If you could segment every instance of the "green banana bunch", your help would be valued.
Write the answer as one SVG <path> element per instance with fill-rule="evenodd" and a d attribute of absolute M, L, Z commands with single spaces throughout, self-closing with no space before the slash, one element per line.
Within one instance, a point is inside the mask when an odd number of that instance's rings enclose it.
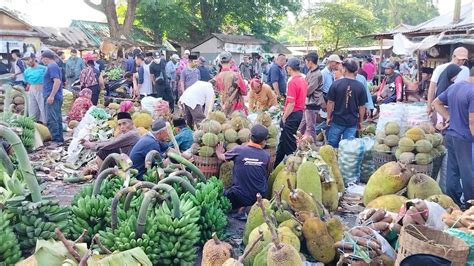
<path fill-rule="evenodd" d="M 111 199 L 108 199 L 101 195 L 96 196 L 87 196 L 80 198 L 75 202 L 71 205 L 72 215 L 70 224 L 71 236 L 72 239 L 76 239 L 80 237 L 84 229 L 88 230 L 87 236 L 85 236 L 84 240 L 87 244 L 97 232 L 106 228 L 106 219 L 105 219 L 110 211 L 111 203 Z"/>
<path fill-rule="evenodd" d="M 21 134 L 19 134 L 20 139 L 27 150 L 32 150 L 34 146 L 35 142 L 35 123 L 33 119 L 33 118 L 28 117 L 20 115 L 12 115 L 12 120 L 10 124 L 11 126 L 20 128 L 21 130 Z"/>
<path fill-rule="evenodd" d="M 91 196 L 92 194 L 94 183 L 84 185 L 74 196 L 71 205 L 77 205 L 77 202 L 78 200 L 87 196 Z"/>
<path fill-rule="evenodd" d="M 0 210 L 0 237 L 1 241 L 0 242 L 0 265 L 13 265 L 21 259 L 21 253 L 19 245 L 18 240 L 10 225 L 8 214 L 5 212 Z"/>
<path fill-rule="evenodd" d="M 5 185 L 6 189 L 13 193 L 13 195 L 17 196 L 21 196 L 25 195 L 25 187 L 19 179 L 18 177 L 19 173 L 19 169 L 15 169 L 11 177 L 10 178 L 6 172 L 3 173 L 3 181 Z"/>
<path fill-rule="evenodd" d="M 200 207 L 193 204 L 192 200 L 182 200 L 180 203 L 181 217 L 177 218 L 173 218 L 173 213 L 166 203 L 163 203 L 161 208 L 155 209 L 156 214 L 152 223 L 157 225 L 157 235 L 159 236 L 158 253 L 157 251 L 159 262 L 165 265 L 192 265 L 196 259 L 197 253 L 195 246 L 198 242 L 201 234 L 200 233 L 198 222 L 200 214 Z"/>

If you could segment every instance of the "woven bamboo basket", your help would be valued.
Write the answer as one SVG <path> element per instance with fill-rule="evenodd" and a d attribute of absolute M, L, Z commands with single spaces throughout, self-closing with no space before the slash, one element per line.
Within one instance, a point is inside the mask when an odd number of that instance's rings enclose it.
<path fill-rule="evenodd" d="M 268 166 L 268 170 L 270 174 L 272 170 L 273 170 L 275 165 L 274 166 L 276 159 L 276 147 L 270 147 L 265 149 L 270 155 L 270 160 Z"/>
<path fill-rule="evenodd" d="M 375 165 L 375 169 L 377 169 L 381 166 L 387 163 L 392 161 L 396 161 L 396 159 L 395 155 L 391 152 L 378 152 L 374 150 L 372 150 L 372 154 L 374 163 Z"/>
<path fill-rule="evenodd" d="M 407 168 L 411 170 L 414 173 L 418 173 L 427 175 L 431 177 L 432 177 L 433 167 L 433 163 L 432 163 L 425 165 L 409 164 L 408 163 Z M 435 178 L 434 176 L 433 178 Z"/>
<path fill-rule="evenodd" d="M 397 266 L 398 266 L 403 259 L 408 256 L 418 254 L 428 254 L 441 257 L 451 261 L 453 266 L 465 266 L 469 252 L 469 246 L 464 241 L 459 238 L 452 236 L 447 233 L 424 226 L 420 225 L 408 225 L 402 227 L 399 239 L 400 246 L 395 264 Z"/>
<path fill-rule="evenodd" d="M 204 175 L 208 178 L 214 176 L 218 177 L 220 169 L 221 161 L 216 157 L 204 157 L 196 155 L 193 155 L 194 161 L 194 165 L 199 168 Z"/>

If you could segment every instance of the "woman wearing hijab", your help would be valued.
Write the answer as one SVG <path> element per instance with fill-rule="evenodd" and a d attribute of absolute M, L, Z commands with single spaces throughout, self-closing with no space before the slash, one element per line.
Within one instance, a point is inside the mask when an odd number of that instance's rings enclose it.
<path fill-rule="evenodd" d="M 461 67 L 456 64 L 451 64 L 446 67 L 446 68 L 440 75 L 437 85 L 436 96 L 437 97 L 443 92 L 451 85 L 453 84 L 457 76 L 461 71 Z"/>
<path fill-rule="evenodd" d="M 92 92 L 90 89 L 86 88 L 80 91 L 79 96 L 74 102 L 70 111 L 68 115 L 67 120 L 68 123 L 73 120 L 80 122 L 83 117 L 88 110 L 93 104 L 91 100 L 92 96 Z"/>

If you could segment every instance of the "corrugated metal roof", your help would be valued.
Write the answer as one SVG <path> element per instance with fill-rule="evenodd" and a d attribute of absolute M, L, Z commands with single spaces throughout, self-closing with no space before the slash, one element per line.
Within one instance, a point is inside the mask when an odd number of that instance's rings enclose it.
<path fill-rule="evenodd" d="M 267 52 L 278 54 L 278 53 L 287 54 L 291 54 L 291 51 L 275 39 L 271 38 L 267 41 L 262 39 L 257 38 L 256 36 L 250 35 L 239 35 L 219 33 L 212 33 L 210 37 L 204 40 L 196 45 L 191 49 L 193 49 L 202 44 L 208 41 L 213 38 L 216 38 L 225 43 L 233 44 L 254 45 L 268 45 L 270 50 Z"/>
<path fill-rule="evenodd" d="M 83 31 L 78 28 L 72 27 L 65 28 L 43 27 L 38 27 L 49 37 L 42 42 L 48 46 L 63 48 L 76 49 L 82 50 L 90 48 L 94 48 L 99 47 L 95 42 L 91 41 Z"/>
<path fill-rule="evenodd" d="M 31 29 L 29 30 L 14 30 L 0 29 L 0 35 L 17 36 L 39 37 L 41 38 L 45 37 L 47 36 L 36 27 L 30 24 L 15 14 L 15 12 L 8 9 L 4 7 L 0 7 L 0 13 L 3 13 L 12 18 L 29 27 Z"/>

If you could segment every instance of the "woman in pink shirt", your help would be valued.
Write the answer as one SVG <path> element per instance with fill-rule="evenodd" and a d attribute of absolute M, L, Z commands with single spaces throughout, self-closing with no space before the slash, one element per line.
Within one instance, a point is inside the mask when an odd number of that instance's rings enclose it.
<path fill-rule="evenodd" d="M 362 67 L 362 68 L 367 74 L 367 81 L 372 81 L 375 75 L 376 69 L 376 68 L 371 57 L 368 57 Z"/>

